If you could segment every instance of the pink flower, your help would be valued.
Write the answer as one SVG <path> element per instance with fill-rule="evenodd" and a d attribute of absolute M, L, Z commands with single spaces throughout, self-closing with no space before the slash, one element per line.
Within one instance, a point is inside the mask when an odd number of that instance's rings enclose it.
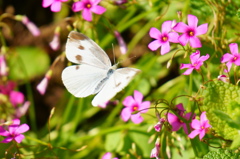
<path fill-rule="evenodd" d="M 206 23 L 199 26 L 197 26 L 198 22 L 198 18 L 196 16 L 188 14 L 188 25 L 182 22 L 177 23 L 175 27 L 173 29 L 178 32 L 183 33 L 183 34 L 179 36 L 179 39 L 178 39 L 181 44 L 181 45 L 185 46 L 188 42 L 190 42 L 190 46 L 194 48 L 198 48 L 202 47 L 201 41 L 199 40 L 197 36 L 200 35 L 205 34 L 207 32 L 208 28 L 208 24 Z"/>
<path fill-rule="evenodd" d="M 24 100 L 24 96 L 23 93 L 16 91 L 11 91 L 9 97 L 10 98 L 10 102 L 11 102 L 13 106 L 16 106 L 20 104 L 23 104 Z"/>
<path fill-rule="evenodd" d="M 221 63 L 223 63 L 227 62 L 227 64 L 226 64 L 228 69 L 227 70 L 226 72 L 229 72 L 233 63 L 238 66 L 240 66 L 240 53 L 238 51 L 238 44 L 236 43 L 233 43 L 229 44 L 230 49 L 231 53 L 232 54 L 228 53 L 224 54 L 222 58 L 221 59 Z"/>
<path fill-rule="evenodd" d="M 183 128 L 185 133 L 188 134 L 189 134 L 188 131 L 186 123 L 185 123 L 178 118 L 175 114 L 169 113 L 168 112 L 167 116 L 169 124 L 172 126 L 172 131 L 178 131 L 182 126 Z M 177 111 L 179 115 L 187 120 L 190 120 L 190 118 L 192 115 L 192 113 L 191 112 L 184 115 L 182 111 L 183 111 L 182 108 L 183 108 L 181 103 L 177 105 L 178 106 L 176 107 L 181 109 L 177 109 Z M 193 115 L 193 119 L 195 116 L 196 115 Z"/>
<path fill-rule="evenodd" d="M 7 95 L 9 95 L 11 91 L 15 88 L 16 84 L 15 83 L 11 81 L 6 81 L 8 82 L 4 85 L 0 85 L 0 93 Z"/>
<path fill-rule="evenodd" d="M 157 40 L 155 40 L 150 43 L 149 44 L 148 46 L 150 50 L 155 51 L 160 47 L 161 47 L 161 55 L 163 55 L 169 52 L 170 50 L 170 42 L 176 43 L 180 42 L 178 40 L 179 34 L 175 32 L 171 32 L 172 30 L 173 21 L 165 21 L 162 25 L 161 30 L 163 31 L 161 32 L 156 28 L 151 28 L 149 33 L 150 37 L 151 37 Z"/>
<path fill-rule="evenodd" d="M 116 158 L 112 158 L 112 154 L 109 152 L 105 153 L 102 157 L 102 159 L 119 159 L 115 157 Z"/>
<path fill-rule="evenodd" d="M 23 16 L 22 18 L 22 22 L 28 29 L 32 34 L 34 36 L 39 36 L 40 35 L 40 31 L 36 25 L 27 18 L 29 17 Z"/>
<path fill-rule="evenodd" d="M 8 74 L 8 70 L 6 62 L 5 57 L 4 55 L 0 55 L 0 76 L 6 76 Z"/>
<path fill-rule="evenodd" d="M 202 139 L 205 135 L 208 130 L 209 127 L 210 129 L 211 125 L 210 126 L 209 122 L 206 116 L 206 112 L 202 112 L 201 116 L 200 117 L 200 121 L 196 119 L 193 120 L 191 124 L 192 128 L 196 130 L 193 130 L 188 136 L 189 138 L 193 138 L 198 135 L 199 135 L 199 139 L 202 140 Z"/>
<path fill-rule="evenodd" d="M 183 74 L 183 75 L 187 75 L 191 74 L 194 69 L 197 70 L 201 69 L 200 68 L 200 66 L 202 66 L 204 61 L 205 61 L 209 58 L 209 54 L 205 55 L 207 56 L 201 56 L 200 58 L 200 51 L 198 50 L 196 50 L 196 52 L 191 54 L 190 56 L 191 64 L 181 64 L 180 69 L 188 68 Z"/>
<path fill-rule="evenodd" d="M 152 150 L 151 153 L 150 158 L 154 158 L 155 157 L 157 159 L 161 159 L 158 157 L 160 152 L 160 147 L 159 140 L 157 140 L 155 144 L 155 146 Z"/>
<path fill-rule="evenodd" d="M 159 122 L 154 126 L 155 130 L 155 131 L 160 132 L 164 123 L 166 120 L 163 118 L 161 118 Z"/>
<path fill-rule="evenodd" d="M 84 19 L 88 21 L 92 21 L 92 15 L 91 11 L 92 12 L 96 14 L 102 14 L 107 10 L 103 7 L 98 5 L 98 3 L 102 0 L 83 0 L 73 3 L 72 10 L 75 12 L 82 11 L 82 15 Z"/>
<path fill-rule="evenodd" d="M 49 70 L 46 74 L 42 81 L 37 85 L 37 89 L 41 95 L 45 94 L 48 84 L 49 81 L 52 75 L 52 70 Z"/>
<path fill-rule="evenodd" d="M 114 34 L 117 39 L 119 44 L 120 50 L 122 54 L 126 54 L 127 50 L 127 46 L 125 42 L 122 37 L 118 31 L 114 31 Z"/>
<path fill-rule="evenodd" d="M 128 2 L 128 0 L 115 0 L 114 3 L 114 4 L 119 5 L 120 5 L 124 4 Z"/>
<path fill-rule="evenodd" d="M 69 0 L 44 0 L 42 1 L 42 5 L 45 9 L 46 8 L 50 6 L 51 6 L 51 11 L 54 12 L 59 12 L 61 9 L 61 4 L 62 2 L 66 2 Z"/>
<path fill-rule="evenodd" d="M 14 116 L 15 118 L 19 118 L 26 114 L 27 111 L 30 105 L 30 103 L 31 102 L 28 101 L 24 102 L 25 103 L 21 106 L 16 108 Z"/>
<path fill-rule="evenodd" d="M 13 140 L 14 140 L 19 143 L 23 142 L 21 141 L 26 137 L 20 133 L 23 133 L 29 130 L 29 126 L 26 124 L 24 124 L 20 125 L 20 120 L 18 119 L 14 119 L 12 124 L 8 126 L 8 130 L 6 130 L 2 127 L 0 125 L 0 135 L 2 136 L 6 136 L 6 138 L 2 141 L 0 142 L 5 143 L 7 143 Z"/>
<path fill-rule="evenodd" d="M 222 81 L 226 83 L 230 82 L 229 81 L 229 77 L 228 77 L 225 75 L 219 75 L 218 78 L 218 80 Z"/>
<path fill-rule="evenodd" d="M 143 100 L 143 96 L 140 92 L 135 90 L 134 92 L 134 96 L 129 96 L 124 99 L 123 104 L 126 107 L 122 110 L 121 115 L 121 117 L 125 122 L 129 120 L 131 117 L 132 122 L 134 122 L 136 124 L 140 123 L 144 120 L 143 119 L 140 114 L 142 113 L 146 113 L 147 112 L 149 107 L 150 107 L 150 102 L 148 101 L 141 101 Z M 139 112 L 135 114 L 131 114 L 134 112 L 138 111 L 140 111 Z"/>
<path fill-rule="evenodd" d="M 55 30 L 53 38 L 49 45 L 50 45 L 51 48 L 56 51 L 57 50 L 60 48 L 60 29 L 58 26 Z"/>

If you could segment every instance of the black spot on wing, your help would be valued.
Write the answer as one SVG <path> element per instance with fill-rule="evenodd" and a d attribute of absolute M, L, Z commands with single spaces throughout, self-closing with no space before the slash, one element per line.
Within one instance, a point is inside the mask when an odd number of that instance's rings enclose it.
<path fill-rule="evenodd" d="M 80 44 L 78 48 L 81 50 L 84 50 L 85 48 L 81 45 Z"/>
<path fill-rule="evenodd" d="M 88 38 L 84 35 L 80 33 L 73 31 L 71 33 L 70 31 L 69 37 L 70 41 L 71 39 L 76 40 L 84 40 Z"/>
<path fill-rule="evenodd" d="M 76 55 L 75 57 L 78 62 L 81 62 L 82 60 L 82 56 L 80 55 Z"/>

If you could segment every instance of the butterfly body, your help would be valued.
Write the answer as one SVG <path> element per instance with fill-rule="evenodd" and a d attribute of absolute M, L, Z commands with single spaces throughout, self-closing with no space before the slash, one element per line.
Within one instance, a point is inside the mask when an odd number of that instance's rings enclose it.
<path fill-rule="evenodd" d="M 72 31 L 69 35 L 66 46 L 66 56 L 68 60 L 78 65 L 69 66 L 63 70 L 62 75 L 62 79 L 63 83 L 70 93 L 77 97 L 86 97 L 93 94 L 97 94 L 92 101 L 92 105 L 96 106 L 103 103 L 108 101 L 113 97 L 127 85 L 131 80 L 140 70 L 132 68 L 121 68 L 117 69 L 117 65 L 112 66 L 109 58 L 105 52 L 93 41 L 86 36 L 78 32 Z"/>

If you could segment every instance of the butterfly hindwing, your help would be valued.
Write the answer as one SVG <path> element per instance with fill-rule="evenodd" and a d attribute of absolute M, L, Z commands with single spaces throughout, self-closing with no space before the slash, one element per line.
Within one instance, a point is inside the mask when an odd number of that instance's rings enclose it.
<path fill-rule="evenodd" d="M 111 75 L 106 83 L 100 91 L 94 98 L 92 102 L 93 107 L 94 106 L 97 106 L 104 103 L 108 101 L 113 97 L 126 86 L 128 85 L 128 84 L 137 73 L 141 71 L 140 70 L 132 68 L 121 68 L 116 70 L 115 70 L 113 74 Z"/>

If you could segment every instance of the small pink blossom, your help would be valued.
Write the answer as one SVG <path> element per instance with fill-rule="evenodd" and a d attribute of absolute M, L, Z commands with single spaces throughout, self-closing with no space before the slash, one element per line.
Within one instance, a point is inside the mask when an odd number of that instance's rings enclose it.
<path fill-rule="evenodd" d="M 219 75 L 218 78 L 218 80 L 222 81 L 226 83 L 230 82 L 229 81 L 229 77 L 228 77 L 225 75 Z"/>
<path fill-rule="evenodd" d="M 204 61 L 205 61 L 209 58 L 209 54 L 200 57 L 200 51 L 198 50 L 196 50 L 196 52 L 191 54 L 190 57 L 191 64 L 181 64 L 180 69 L 188 68 L 183 74 L 183 75 L 187 75 L 191 74 L 194 69 L 197 70 L 199 70 L 201 66 L 202 66 Z"/>
<path fill-rule="evenodd" d="M 167 116 L 169 124 L 172 126 L 172 131 L 178 131 L 182 126 L 183 128 L 185 133 L 188 134 L 189 134 L 188 131 L 186 123 L 185 123 L 178 118 L 175 114 L 169 113 L 168 112 Z M 184 115 L 182 111 L 183 111 L 182 109 L 182 107 L 183 109 L 182 104 L 178 104 L 178 108 L 179 108 L 181 109 L 177 110 L 177 112 L 179 115 L 187 120 L 190 120 L 191 115 L 193 119 L 195 116 L 194 114 L 193 117 L 191 112 Z"/>
<path fill-rule="evenodd" d="M 201 42 L 197 36 L 201 35 L 206 33 L 208 29 L 208 24 L 206 23 L 199 26 L 197 26 L 198 22 L 198 18 L 196 16 L 189 14 L 188 17 L 188 25 L 182 22 L 177 23 L 173 29 L 178 32 L 182 33 L 184 34 L 180 35 L 178 39 L 181 44 L 181 45 L 185 46 L 188 42 L 190 42 L 190 46 L 194 48 L 198 48 L 202 47 L 202 46 Z"/>
<path fill-rule="evenodd" d="M 120 5 L 124 4 L 128 2 L 128 0 L 114 0 L 114 4 L 119 5 Z"/>
<path fill-rule="evenodd" d="M 72 10 L 75 12 L 82 11 L 83 20 L 84 19 L 88 21 L 92 21 L 92 15 L 91 11 L 92 12 L 96 14 L 102 14 L 107 10 L 103 7 L 98 5 L 98 3 L 102 0 L 83 0 L 73 3 Z"/>
<path fill-rule="evenodd" d="M 104 154 L 101 159 L 118 159 L 117 157 L 113 158 L 112 158 L 112 154 L 109 152 L 108 152 Z"/>
<path fill-rule="evenodd" d="M 44 0 L 42 1 L 42 5 L 45 9 L 46 8 L 50 6 L 52 6 L 50 8 L 52 12 L 59 12 L 61 10 L 61 6 L 62 4 L 60 3 L 65 2 L 67 2 L 69 0 Z"/>
<path fill-rule="evenodd" d="M 122 54 L 126 54 L 127 50 L 127 46 L 125 42 L 122 37 L 118 31 L 114 31 L 114 34 L 117 39 L 119 44 L 120 50 Z"/>
<path fill-rule="evenodd" d="M 8 82 L 4 85 L 0 85 L 0 93 L 1 93 L 5 95 L 10 95 L 11 91 L 13 91 L 14 87 L 15 89 L 16 84 L 15 83 L 11 81 L 6 81 Z"/>
<path fill-rule="evenodd" d="M 50 45 L 51 48 L 55 51 L 59 49 L 60 47 L 60 29 L 58 26 L 55 30 L 53 38 L 49 45 Z"/>
<path fill-rule="evenodd" d="M 136 124 L 141 123 L 143 120 L 142 116 L 139 114 L 144 113 L 146 113 L 147 112 L 149 107 L 150 107 L 150 101 L 141 101 L 143 100 L 143 96 L 139 91 L 135 90 L 134 92 L 134 96 L 129 96 L 124 99 L 123 104 L 125 107 L 122 111 L 121 113 L 121 117 L 125 122 L 129 120 L 131 117 L 132 122 L 134 122 Z M 137 112 L 135 111 L 140 111 L 135 114 L 131 114 L 134 112 Z"/>
<path fill-rule="evenodd" d="M 46 74 L 44 78 L 42 80 L 37 86 L 37 89 L 41 95 L 44 95 L 46 91 L 48 84 L 49 81 L 52 75 L 52 70 L 49 70 Z"/>
<path fill-rule="evenodd" d="M 30 103 L 31 102 L 27 101 L 26 102 L 25 101 L 23 105 L 16 108 L 15 111 L 14 117 L 17 118 L 19 118 L 25 115 L 30 105 Z"/>
<path fill-rule="evenodd" d="M 8 126 L 8 130 L 6 130 L 2 127 L 0 125 L 0 135 L 2 136 L 6 136 L 6 138 L 2 141 L 0 142 L 4 143 L 8 143 L 12 141 L 13 140 L 14 140 L 19 143 L 23 142 L 22 141 L 25 137 L 25 136 L 21 134 L 29 130 L 29 126 L 26 124 L 24 124 L 20 125 L 20 120 L 18 119 L 14 119 L 12 124 Z"/>
<path fill-rule="evenodd" d="M 228 69 L 227 68 L 226 72 L 229 72 L 233 63 L 238 66 L 240 66 L 240 53 L 238 51 L 238 44 L 236 43 L 233 43 L 229 44 L 230 49 L 231 53 L 232 54 L 228 53 L 224 54 L 221 59 L 221 63 L 223 63 L 227 62 L 226 65 Z"/>
<path fill-rule="evenodd" d="M 211 126 L 209 123 L 209 122 L 206 116 L 206 112 L 202 112 L 201 116 L 200 117 L 200 121 L 196 119 L 193 120 L 191 124 L 192 128 L 196 130 L 193 130 L 188 136 L 189 138 L 193 138 L 198 135 L 199 135 L 199 139 L 202 140 L 202 139 L 205 135 L 208 130 Z"/>
<path fill-rule="evenodd" d="M 16 91 L 11 91 L 9 96 L 10 100 L 10 101 L 12 104 L 12 105 L 16 107 L 17 105 L 22 104 L 23 104 L 24 100 L 24 96 L 23 93 Z"/>
<path fill-rule="evenodd" d="M 32 34 L 34 36 L 39 36 L 40 35 L 40 31 L 36 25 L 32 22 L 29 20 L 27 16 L 23 16 L 22 18 L 22 22 L 28 29 Z"/>
<path fill-rule="evenodd" d="M 166 120 L 163 118 L 161 118 L 159 122 L 154 126 L 155 130 L 155 131 L 160 132 L 164 123 Z"/>
<path fill-rule="evenodd" d="M 169 52 L 170 50 L 170 42 L 174 43 L 178 43 L 179 42 L 178 39 L 179 36 L 178 33 L 174 32 L 172 32 L 173 21 L 166 21 L 162 24 L 161 31 L 160 31 L 156 28 L 151 28 L 149 33 L 150 37 L 155 39 L 157 39 L 148 44 L 148 48 L 153 51 L 156 51 L 160 46 L 161 48 L 161 55 L 163 55 Z"/>
<path fill-rule="evenodd" d="M 0 55 L 0 76 L 6 76 L 8 73 L 8 68 L 6 62 L 5 56 L 4 55 Z"/>
<path fill-rule="evenodd" d="M 160 144 L 158 139 L 155 144 L 155 146 L 152 150 L 151 153 L 150 158 L 154 158 L 155 157 L 157 159 L 161 159 L 159 158 L 160 150 Z"/>

